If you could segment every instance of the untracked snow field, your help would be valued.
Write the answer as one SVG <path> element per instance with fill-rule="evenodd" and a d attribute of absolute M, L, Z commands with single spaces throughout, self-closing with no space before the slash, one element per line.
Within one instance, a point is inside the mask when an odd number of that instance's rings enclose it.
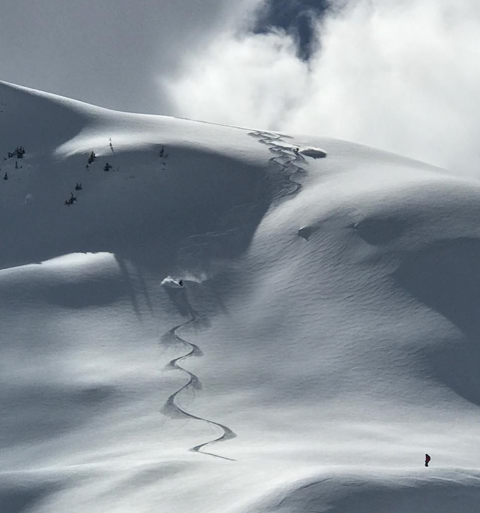
<path fill-rule="evenodd" d="M 432 166 L 351 143 L 327 138 L 249 130 L 179 119 L 116 112 L 0 82 L 0 513 L 479 513 L 480 500 L 480 181 L 462 179 Z M 424 466 L 425 452 L 433 457 L 428 468 Z"/>

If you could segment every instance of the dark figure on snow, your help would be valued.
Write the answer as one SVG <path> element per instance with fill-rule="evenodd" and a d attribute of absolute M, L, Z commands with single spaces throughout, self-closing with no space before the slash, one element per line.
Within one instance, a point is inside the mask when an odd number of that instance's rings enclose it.
<path fill-rule="evenodd" d="M 181 286 L 183 286 L 183 280 L 179 280 L 178 284 Z"/>
<path fill-rule="evenodd" d="M 71 206 L 73 203 L 77 201 L 77 197 L 72 194 L 74 193 L 71 193 L 71 197 L 67 200 L 65 201 L 65 205 Z"/>
<path fill-rule="evenodd" d="M 82 190 L 82 186 L 81 183 L 76 183 L 75 190 L 77 191 Z"/>
<path fill-rule="evenodd" d="M 429 461 L 430 463 L 431 457 L 427 454 L 425 454 L 425 467 L 428 467 L 429 465 Z"/>
<path fill-rule="evenodd" d="M 8 173 L 6 172 L 5 171 L 4 180 L 8 180 Z"/>

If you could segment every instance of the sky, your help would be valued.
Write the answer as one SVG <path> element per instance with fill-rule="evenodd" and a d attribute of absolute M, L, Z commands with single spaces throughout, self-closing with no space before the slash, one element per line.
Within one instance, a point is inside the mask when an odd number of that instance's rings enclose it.
<path fill-rule="evenodd" d="M 136 0 L 85 0 L 81 2 L 20 0 L 0 3 L 0 79 L 56 93 L 119 110 L 171 115 L 248 127 L 323 135 L 345 139 L 398 153 L 469 175 L 480 176 L 480 35 L 480 5 L 477 0 L 201 0 Z"/>
<path fill-rule="evenodd" d="M 69 0 L 0 0 L 0 79 L 70 97 L 114 109 L 150 113 L 170 113 L 168 101 L 162 97 L 157 84 L 158 77 L 170 75 L 177 69 L 184 56 L 198 51 L 198 45 L 207 44 L 220 28 L 228 26 L 239 4 L 238 0 L 177 0 L 83 0 L 76 2 Z"/>

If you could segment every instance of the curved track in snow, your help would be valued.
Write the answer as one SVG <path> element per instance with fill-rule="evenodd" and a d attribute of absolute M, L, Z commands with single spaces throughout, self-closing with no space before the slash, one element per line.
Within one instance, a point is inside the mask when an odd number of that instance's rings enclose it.
<path fill-rule="evenodd" d="M 188 381 L 168 398 L 162 410 L 164 414 L 174 418 L 185 418 L 204 422 L 220 430 L 219 436 L 207 442 L 192 447 L 190 451 L 196 452 L 232 461 L 231 459 L 209 452 L 205 450 L 208 446 L 235 438 L 237 436 L 229 427 L 211 420 L 191 414 L 180 406 L 178 402 L 179 396 L 188 389 L 199 390 L 203 387 L 198 377 L 180 365 L 188 358 L 204 355 L 199 347 L 180 337 L 177 333 L 179 329 L 196 321 L 197 317 L 195 312 L 190 306 L 187 299 L 183 296 L 182 301 L 190 315 L 190 319 L 168 331 L 164 336 L 181 343 L 189 349 L 185 354 L 170 361 L 166 368 L 180 370 L 188 376 Z M 305 170 L 297 164 L 305 162 L 305 157 L 294 151 L 294 147 L 283 141 L 290 136 L 261 131 L 255 131 L 248 134 L 267 146 L 269 150 L 274 156 L 269 159 L 272 172 L 266 176 L 272 189 L 271 201 L 279 201 L 286 197 L 296 194 L 303 186 L 295 179 L 305 174 Z M 208 260 L 208 257 L 202 256 L 203 252 L 210 253 L 209 242 L 213 242 L 231 232 L 236 233 L 231 227 L 219 232 L 210 232 L 190 237 L 187 249 L 199 249 L 192 254 L 195 260 Z M 241 212 L 245 214 L 245 207 Z"/>
<path fill-rule="evenodd" d="M 248 134 L 255 138 L 262 144 L 266 145 L 271 153 L 277 154 L 268 161 L 276 167 L 277 171 L 272 180 L 273 184 L 279 186 L 278 190 L 274 192 L 274 200 L 279 200 L 284 197 L 296 194 L 303 187 L 295 178 L 299 178 L 305 174 L 305 169 L 296 164 L 305 162 L 305 158 L 300 154 L 295 152 L 294 148 L 280 143 L 284 143 L 283 139 L 291 136 L 288 136 L 262 131 L 253 131 Z"/>
<path fill-rule="evenodd" d="M 170 395 L 162 409 L 162 413 L 174 418 L 186 418 L 194 420 L 202 421 L 212 426 L 219 428 L 221 433 L 217 438 L 195 446 L 189 449 L 191 451 L 231 461 L 235 460 L 209 452 L 204 450 L 207 446 L 232 439 L 237 436 L 231 429 L 224 425 L 205 418 L 194 415 L 185 410 L 179 405 L 177 400 L 179 395 L 184 391 L 190 388 L 199 390 L 203 387 L 198 377 L 181 366 L 179 362 L 191 357 L 199 357 L 204 355 L 198 346 L 182 338 L 177 334 L 177 330 L 191 323 L 195 322 L 196 318 L 193 314 L 192 317 L 186 322 L 176 326 L 167 332 L 166 335 L 175 339 L 189 348 L 189 351 L 185 354 L 172 360 L 168 363 L 167 368 L 180 370 L 187 374 L 189 378 L 186 384 L 174 393 Z"/>

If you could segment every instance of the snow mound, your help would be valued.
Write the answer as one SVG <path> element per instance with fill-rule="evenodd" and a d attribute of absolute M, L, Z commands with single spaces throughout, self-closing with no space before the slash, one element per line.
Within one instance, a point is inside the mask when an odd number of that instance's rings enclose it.
<path fill-rule="evenodd" d="M 307 226 L 299 229 L 297 233 L 298 233 L 298 235 L 306 240 L 307 240 L 311 237 L 315 230 L 315 228 L 308 226 Z"/>
<path fill-rule="evenodd" d="M 305 148 L 301 148 L 299 152 L 300 153 L 305 156 L 310 157 L 315 159 L 324 158 L 328 155 L 326 151 L 319 148 L 311 147 L 307 147 Z"/>
<path fill-rule="evenodd" d="M 405 513 L 413 511 L 417 513 L 451 513 L 460 507 L 462 513 L 477 513 L 480 496 L 480 474 L 472 472 L 438 471 L 428 476 L 412 470 L 409 474 L 387 472 L 364 476 L 345 473 L 325 474 L 316 478 L 307 480 L 284 487 L 259 503 L 242 510 L 242 513 L 296 513 L 300 511 L 311 511 L 317 513 Z"/>

